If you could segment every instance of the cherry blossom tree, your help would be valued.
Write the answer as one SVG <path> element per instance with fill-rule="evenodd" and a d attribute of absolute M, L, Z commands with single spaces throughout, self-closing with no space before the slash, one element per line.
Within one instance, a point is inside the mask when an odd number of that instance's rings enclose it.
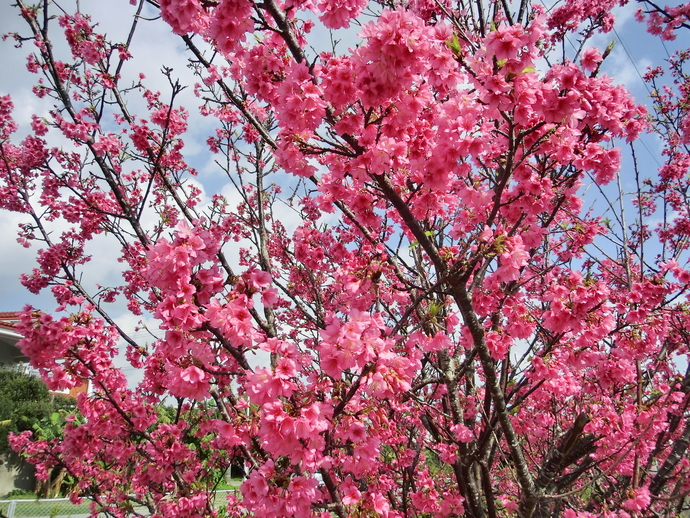
<path fill-rule="evenodd" d="M 110 41 L 87 16 L 46 0 L 36 5 L 16 0 L 28 32 L 14 35 L 15 43 L 34 48 L 26 66 L 40 76 L 34 93 L 56 105 L 49 115 L 33 118 L 31 135 L 17 142 L 10 97 L 0 97 L 0 207 L 26 216 L 18 240 L 37 249 L 37 267 L 21 279 L 32 293 L 50 289 L 59 306 L 54 315 L 26 307 L 21 320 L 22 348 L 52 390 L 91 381 L 94 391 L 77 399 L 84 422 L 69 422 L 60 441 L 36 440 L 26 433 L 13 437 L 13 446 L 35 462 L 40 477 L 61 465 L 77 482 L 72 499 L 93 498 L 93 513 L 186 517 L 499 517 L 679 516 L 690 495 L 690 401 L 688 288 L 690 97 L 686 51 L 646 74 L 654 94 L 650 114 L 601 70 L 611 49 L 592 46 L 593 37 L 612 30 L 618 0 L 565 0 L 548 9 L 538 3 L 502 1 L 220 0 L 131 0 L 134 15 L 126 41 Z M 149 90 L 145 76 L 126 84 L 122 75 L 138 62 L 130 53 L 134 37 L 150 23 L 167 23 L 187 48 L 201 111 L 214 125 L 207 142 L 220 183 L 231 183 L 235 192 L 205 197 L 192 164 L 187 164 L 183 139 L 198 138 L 179 99 L 183 87 L 168 68 L 169 90 Z M 689 27 L 690 4 L 669 8 L 645 0 L 637 14 L 651 32 L 669 40 Z M 116 284 L 93 287 L 86 279 L 94 241 L 107 237 L 123 268 Z M 621 172 L 622 157 L 648 129 L 665 140 L 662 169 L 645 175 L 637 163 Z M 213 497 L 217 476 L 240 458 L 248 473 L 239 491 L 219 507 Z M 124 303 L 131 314 L 157 320 L 157 339 L 137 340 L 118 325 L 114 314 Z M 348 49 L 324 44 L 323 33 L 358 26 L 359 43 Z M 118 350 L 144 377 L 134 389 L 114 362 Z M 601 189 L 615 217 L 588 205 L 586 186 Z M 160 420 L 159 405 L 175 406 L 174 419 Z M 635 179 L 635 193 L 624 193 L 620 175 Z"/>

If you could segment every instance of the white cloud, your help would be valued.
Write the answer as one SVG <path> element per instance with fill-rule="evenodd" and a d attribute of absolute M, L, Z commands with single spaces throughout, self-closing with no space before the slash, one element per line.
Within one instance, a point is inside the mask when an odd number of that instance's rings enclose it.
<path fill-rule="evenodd" d="M 130 313 L 123 313 L 115 319 L 117 325 L 129 338 L 140 344 L 150 344 L 165 334 L 158 327 L 158 321 L 149 316 L 137 316 Z M 114 365 L 122 370 L 127 377 L 128 383 L 130 388 L 134 388 L 143 379 L 144 371 L 134 368 L 127 360 L 124 353 L 127 345 L 123 338 L 118 343 L 120 354 L 114 358 Z"/>

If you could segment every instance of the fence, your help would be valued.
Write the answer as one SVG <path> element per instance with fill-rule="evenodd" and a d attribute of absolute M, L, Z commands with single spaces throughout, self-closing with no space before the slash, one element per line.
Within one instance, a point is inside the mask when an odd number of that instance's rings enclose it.
<path fill-rule="evenodd" d="M 88 516 L 90 512 L 90 505 L 91 501 L 85 499 L 80 505 L 72 504 L 68 498 L 56 498 L 54 499 L 44 499 L 36 500 L 24 499 L 0 500 L 0 517 L 11 518 L 82 518 Z M 216 492 L 214 503 L 216 507 L 224 506 L 227 500 L 227 495 L 230 491 L 225 490 Z M 140 514 L 148 514 L 145 508 L 136 509 Z M 99 516 L 106 516 L 102 514 Z"/>
<path fill-rule="evenodd" d="M 28 500 L 29 499 L 6 500 L 0 500 L 0 512 L 7 518 L 26 518 L 33 517 L 37 518 L 50 517 L 67 517 L 81 515 L 88 515 L 90 511 L 90 502 L 85 500 L 81 505 L 74 505 L 66 498 L 56 498 L 54 499 Z"/>

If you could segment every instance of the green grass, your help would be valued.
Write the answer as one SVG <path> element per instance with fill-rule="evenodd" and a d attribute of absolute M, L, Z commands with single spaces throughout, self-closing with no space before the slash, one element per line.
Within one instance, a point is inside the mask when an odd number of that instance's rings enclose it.
<path fill-rule="evenodd" d="M 0 501 L 9 500 L 37 500 L 37 498 L 35 494 L 23 494 L 19 495 L 9 495 L 0 497 Z"/>
<path fill-rule="evenodd" d="M 218 485 L 216 489 L 219 491 L 228 490 L 234 490 L 239 489 L 243 481 L 243 479 L 233 479 L 229 482 L 223 483 Z"/>

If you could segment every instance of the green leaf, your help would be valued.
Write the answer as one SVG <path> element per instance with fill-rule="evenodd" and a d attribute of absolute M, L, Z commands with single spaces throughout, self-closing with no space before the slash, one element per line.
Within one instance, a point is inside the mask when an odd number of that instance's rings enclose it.
<path fill-rule="evenodd" d="M 610 54 L 613 50 L 615 46 L 615 39 L 612 39 L 610 43 L 609 43 L 602 56 L 602 60 L 606 59 Z"/>
<path fill-rule="evenodd" d="M 461 54 L 462 49 L 461 48 L 459 40 L 456 34 L 453 34 L 453 38 L 451 40 L 447 40 L 446 43 L 453 53 L 458 55 Z"/>
<path fill-rule="evenodd" d="M 441 302 L 430 302 L 429 305 L 429 315 L 432 317 L 436 317 L 441 311 L 444 307 L 445 305 Z"/>
<path fill-rule="evenodd" d="M 494 247 L 497 253 L 497 254 L 501 254 L 504 252 L 505 248 L 505 237 L 504 235 L 500 235 L 495 239 L 494 243 Z"/>

